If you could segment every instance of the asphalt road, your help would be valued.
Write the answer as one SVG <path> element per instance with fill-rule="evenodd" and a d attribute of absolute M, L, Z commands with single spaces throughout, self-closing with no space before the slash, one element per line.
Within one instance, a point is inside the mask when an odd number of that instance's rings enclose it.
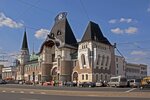
<path fill-rule="evenodd" d="M 121 88 L 107 87 L 101 87 L 87 88 L 73 87 L 58 87 L 44 86 L 40 86 L 26 85 L 11 84 L 8 84 L 4 85 L 0 85 L 0 88 L 5 88 L 5 87 L 10 88 L 14 88 L 18 89 L 16 88 L 20 89 L 18 88 L 29 89 L 33 89 L 48 90 L 58 90 L 73 91 L 92 91 L 90 92 L 95 91 L 99 91 L 114 92 L 150 92 L 150 88 L 141 90 L 142 89 L 136 88 L 135 89 L 129 88 Z"/>
<path fill-rule="evenodd" d="M 137 97 L 133 98 L 132 96 L 132 98 L 128 97 L 88 97 L 72 96 L 66 96 L 52 95 L 32 94 L 16 93 L 0 93 L 0 100 L 149 100 L 149 98 L 135 98 Z"/>

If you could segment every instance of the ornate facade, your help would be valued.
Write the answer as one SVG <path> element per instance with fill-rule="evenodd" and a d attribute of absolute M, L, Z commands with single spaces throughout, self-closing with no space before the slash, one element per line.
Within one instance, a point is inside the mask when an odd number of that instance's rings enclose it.
<path fill-rule="evenodd" d="M 18 68 L 17 76 L 18 80 L 22 80 L 23 79 L 33 81 L 50 81 L 54 80 L 61 81 L 66 81 L 87 82 L 94 82 L 102 80 L 109 80 L 110 76 L 114 76 L 115 74 L 115 59 L 114 48 L 108 40 L 103 35 L 98 24 L 95 23 L 90 21 L 82 38 L 80 42 L 77 42 L 77 41 L 66 17 L 66 13 L 62 13 L 55 17 L 55 23 L 51 30 L 46 39 L 41 46 L 40 50 L 38 54 L 34 54 L 34 52 L 30 57 L 27 42 L 26 31 L 24 37 L 20 56 L 18 60 L 20 61 Z"/>

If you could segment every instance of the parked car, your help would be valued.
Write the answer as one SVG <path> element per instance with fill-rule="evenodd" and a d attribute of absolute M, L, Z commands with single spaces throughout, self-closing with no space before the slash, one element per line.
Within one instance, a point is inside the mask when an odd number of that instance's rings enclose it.
<path fill-rule="evenodd" d="M 81 82 L 83 83 L 79 83 L 79 87 L 95 87 L 97 85 L 93 82 Z"/>
<path fill-rule="evenodd" d="M 7 82 L 6 81 L 1 79 L 0 82 L 0 84 L 7 84 Z"/>
<path fill-rule="evenodd" d="M 96 87 L 102 87 L 103 85 L 103 83 L 101 82 L 97 82 L 95 83 Z"/>
<path fill-rule="evenodd" d="M 73 87 L 77 86 L 77 83 L 75 82 L 65 82 L 65 84 L 63 85 L 70 87 L 68 86 Z"/>
<path fill-rule="evenodd" d="M 130 79 L 129 82 L 130 87 L 140 87 L 141 85 L 141 79 Z"/>
<path fill-rule="evenodd" d="M 106 87 L 108 85 L 106 81 L 100 81 L 95 83 L 96 87 Z"/>
<path fill-rule="evenodd" d="M 32 81 L 25 81 L 25 84 L 30 85 L 34 84 L 33 83 Z"/>

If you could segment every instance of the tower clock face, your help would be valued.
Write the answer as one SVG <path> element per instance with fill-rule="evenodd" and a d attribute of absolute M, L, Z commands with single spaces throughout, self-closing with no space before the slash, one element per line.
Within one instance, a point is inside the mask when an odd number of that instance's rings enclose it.
<path fill-rule="evenodd" d="M 67 14 L 66 12 L 63 12 L 59 14 L 55 17 L 55 21 L 58 21 L 63 19 L 66 18 Z"/>
<path fill-rule="evenodd" d="M 60 20 L 63 18 L 63 14 L 60 14 L 58 17 L 59 21 Z"/>

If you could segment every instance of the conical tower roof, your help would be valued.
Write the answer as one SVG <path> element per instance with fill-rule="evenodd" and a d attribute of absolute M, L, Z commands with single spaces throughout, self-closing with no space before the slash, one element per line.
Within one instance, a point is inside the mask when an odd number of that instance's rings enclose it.
<path fill-rule="evenodd" d="M 25 29 L 23 40 L 22 44 L 22 48 L 20 49 L 24 50 L 28 50 L 28 45 L 27 38 L 26 31 Z"/>

